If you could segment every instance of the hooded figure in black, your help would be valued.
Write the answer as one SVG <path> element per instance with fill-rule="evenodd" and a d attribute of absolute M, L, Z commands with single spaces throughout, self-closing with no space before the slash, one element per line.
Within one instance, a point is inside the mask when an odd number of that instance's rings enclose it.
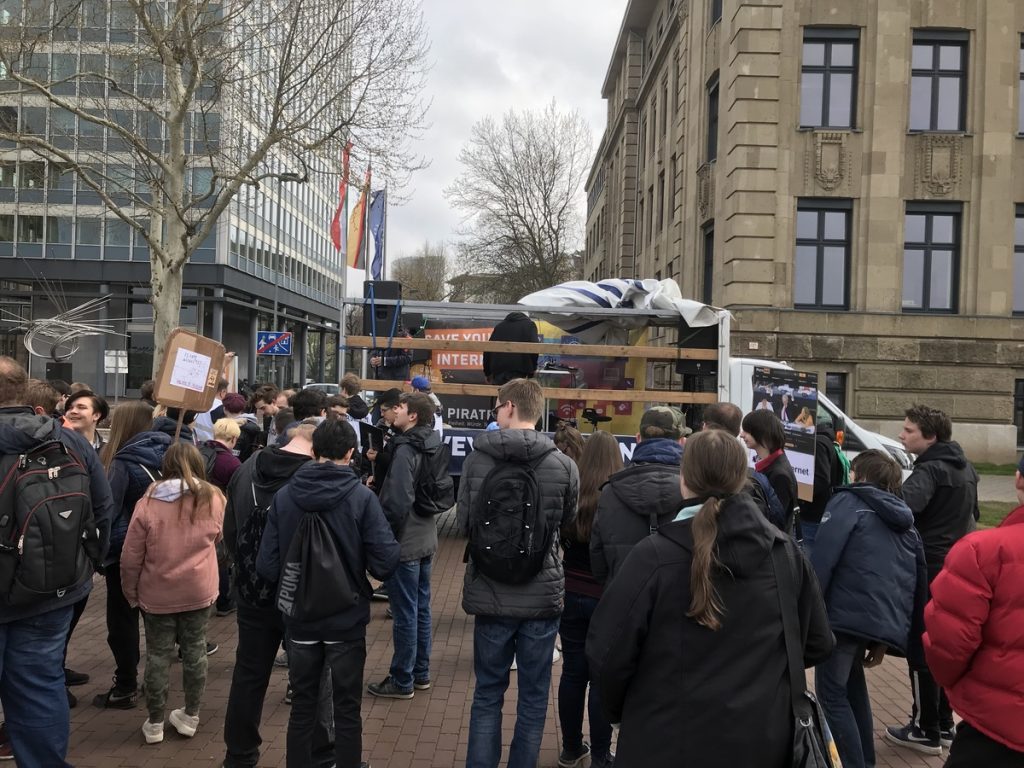
<path fill-rule="evenodd" d="M 532 378 L 537 368 L 538 354 L 495 352 L 483 352 L 483 370 L 487 382 L 500 386 L 516 378 Z M 539 335 L 538 327 L 527 315 L 519 311 L 513 311 L 506 316 L 504 320 L 496 325 L 490 337 L 490 342 L 503 341 L 537 343 Z"/>

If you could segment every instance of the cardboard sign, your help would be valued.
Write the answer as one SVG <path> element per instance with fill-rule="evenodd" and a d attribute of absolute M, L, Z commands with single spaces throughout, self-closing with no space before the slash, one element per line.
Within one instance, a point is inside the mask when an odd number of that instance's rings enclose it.
<path fill-rule="evenodd" d="M 210 409 L 216 394 L 216 387 L 224 363 L 225 349 L 221 343 L 177 327 L 169 336 L 156 382 L 153 398 L 162 405 L 203 413 Z"/>

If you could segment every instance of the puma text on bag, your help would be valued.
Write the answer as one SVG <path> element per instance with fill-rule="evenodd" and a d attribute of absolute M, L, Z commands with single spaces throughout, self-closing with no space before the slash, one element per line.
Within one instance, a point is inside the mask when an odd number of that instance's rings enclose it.
<path fill-rule="evenodd" d="M 300 622 L 316 621 L 345 611 L 355 606 L 363 599 L 357 586 L 359 582 L 350 574 L 350 565 L 343 558 L 329 526 L 318 513 L 306 512 L 300 522 L 282 565 L 277 594 L 277 608 L 292 620 Z"/>
<path fill-rule="evenodd" d="M 0 458 L 0 599 L 11 605 L 26 605 L 61 596 L 92 579 L 93 564 L 99 560 L 99 537 L 92 508 L 89 471 L 78 457 L 61 442 L 52 440 L 40 444 L 22 455 L 10 455 Z"/>
<path fill-rule="evenodd" d="M 546 556 L 551 546 L 553 532 L 544 513 L 539 485 L 536 476 L 536 467 L 544 456 L 530 463 L 507 460 L 497 463 L 485 477 L 475 502 L 469 538 L 468 551 L 476 568 L 486 576 L 496 581 L 511 584 L 521 584 L 529 581 L 541 571 Z"/>
<path fill-rule="evenodd" d="M 454 483 L 449 472 L 451 457 L 450 447 L 443 442 L 435 451 L 421 453 L 422 459 L 417 478 L 413 511 L 420 517 L 431 517 L 444 513 L 455 505 Z"/>
<path fill-rule="evenodd" d="M 265 579 L 256 572 L 256 561 L 266 524 L 270 505 L 270 500 L 263 503 L 259 500 L 254 483 L 251 483 L 252 507 L 248 516 L 238 529 L 236 540 L 235 583 L 239 598 L 247 604 L 255 607 L 268 608 L 274 606 L 275 584 Z"/>

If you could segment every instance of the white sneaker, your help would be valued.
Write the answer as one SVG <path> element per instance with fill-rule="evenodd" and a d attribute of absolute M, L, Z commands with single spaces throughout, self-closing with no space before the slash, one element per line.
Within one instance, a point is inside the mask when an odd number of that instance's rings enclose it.
<path fill-rule="evenodd" d="M 513 672 L 517 670 L 517 661 L 515 656 L 514 655 L 513 660 L 510 668 Z"/>
<path fill-rule="evenodd" d="M 199 719 L 198 715 L 194 716 L 188 715 L 184 709 L 175 709 L 169 715 L 168 720 L 181 736 L 191 737 L 195 734 L 199 724 Z"/>
<path fill-rule="evenodd" d="M 154 744 L 162 742 L 164 738 L 164 722 L 153 723 L 147 718 L 143 725 L 142 730 L 145 740 L 147 744 Z"/>

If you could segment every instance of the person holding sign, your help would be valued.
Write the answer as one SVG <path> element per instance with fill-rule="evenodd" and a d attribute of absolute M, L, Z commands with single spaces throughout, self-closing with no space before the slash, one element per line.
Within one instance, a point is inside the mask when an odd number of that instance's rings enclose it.
<path fill-rule="evenodd" d="M 745 416 L 742 422 L 741 436 L 746 446 L 757 454 L 758 460 L 755 464 L 755 470 L 764 474 L 781 502 L 786 515 L 784 533 L 791 533 L 798 499 L 797 481 L 793 468 L 784 452 L 785 436 L 782 423 L 771 411 L 755 410 Z M 788 396 L 784 396 L 784 404 Z"/>

